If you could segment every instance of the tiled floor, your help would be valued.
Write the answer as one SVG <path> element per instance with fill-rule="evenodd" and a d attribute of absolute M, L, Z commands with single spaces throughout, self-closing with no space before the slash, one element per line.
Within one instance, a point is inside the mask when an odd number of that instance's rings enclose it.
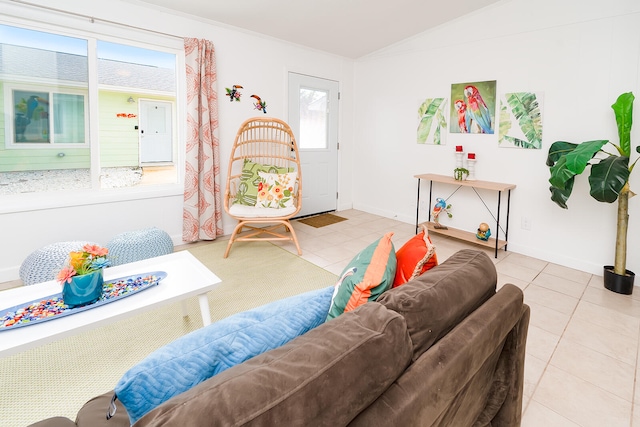
<path fill-rule="evenodd" d="M 506 283 L 512 283 L 523 289 L 526 303 L 531 306 L 531 318 L 528 336 L 525 375 L 523 427 L 591 426 L 595 427 L 640 426 L 640 386 L 635 380 L 640 368 L 637 364 L 640 327 L 640 291 L 631 296 L 618 295 L 604 289 L 601 277 L 510 252 L 500 251 L 496 260 L 492 249 L 488 253 L 497 265 L 499 287 Z M 359 251 L 390 230 L 395 233 L 393 239 L 396 250 L 414 235 L 415 226 L 355 210 L 336 212 L 349 220 L 317 229 L 295 221 L 294 225 L 303 251 L 302 257 L 339 275 L 345 266 Z M 459 249 L 476 246 L 432 234 L 439 261 L 443 261 Z M 282 247 L 295 253 L 295 247 L 288 242 Z"/>

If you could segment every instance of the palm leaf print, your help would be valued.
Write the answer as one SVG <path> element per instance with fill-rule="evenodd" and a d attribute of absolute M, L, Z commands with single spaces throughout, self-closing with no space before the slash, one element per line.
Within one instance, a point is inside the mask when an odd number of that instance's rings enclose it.
<path fill-rule="evenodd" d="M 505 135 L 503 139 L 511 142 L 517 147 L 540 149 L 542 146 L 542 121 L 538 101 L 535 93 L 527 92 L 519 92 L 517 93 L 509 93 L 505 95 L 508 104 L 514 116 L 518 121 L 518 126 L 526 138 L 527 141 Z"/>
<path fill-rule="evenodd" d="M 435 98 L 433 99 L 426 99 L 421 105 L 418 110 L 420 121 L 417 131 L 417 141 L 420 145 L 426 143 L 429 135 L 434 124 L 433 121 L 435 120 L 434 144 L 438 145 L 442 142 L 440 137 L 441 133 L 440 129 L 443 119 L 442 120 L 443 115 L 441 110 L 444 98 Z"/>

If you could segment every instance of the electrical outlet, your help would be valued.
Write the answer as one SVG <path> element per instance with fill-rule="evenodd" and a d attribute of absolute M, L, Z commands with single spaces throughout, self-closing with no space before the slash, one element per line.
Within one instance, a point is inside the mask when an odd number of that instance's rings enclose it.
<path fill-rule="evenodd" d="M 528 217 L 524 217 L 524 215 L 521 219 L 521 228 L 525 230 L 530 231 L 532 227 L 532 222 L 530 218 Z"/>

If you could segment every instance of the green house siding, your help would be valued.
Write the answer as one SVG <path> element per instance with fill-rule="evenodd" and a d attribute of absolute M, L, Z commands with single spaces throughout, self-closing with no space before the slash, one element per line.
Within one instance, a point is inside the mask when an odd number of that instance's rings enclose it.
<path fill-rule="evenodd" d="M 137 103 L 127 103 L 128 96 L 133 96 L 136 100 L 139 94 L 104 91 L 100 91 L 99 102 L 100 153 L 101 167 L 134 167 L 139 165 L 138 132 L 135 128 L 139 124 Z M 118 117 L 119 114 L 132 115 L 137 117 Z"/>
<path fill-rule="evenodd" d="M 139 125 L 138 108 L 137 98 L 175 101 L 175 97 L 150 95 L 142 93 L 101 90 L 99 94 L 99 113 L 100 161 L 101 167 L 134 167 L 139 166 L 139 142 L 137 126 Z M 90 151 L 88 147 L 79 148 L 55 147 L 34 147 L 27 149 L 8 149 L 6 144 L 5 123 L 5 115 L 0 115 L 0 172 L 34 171 L 39 170 L 64 169 L 78 169 L 90 167 Z M 4 105 L 4 91 L 0 82 L 0 105 Z M 137 101 L 132 103 L 127 102 L 129 97 L 133 97 Z"/>

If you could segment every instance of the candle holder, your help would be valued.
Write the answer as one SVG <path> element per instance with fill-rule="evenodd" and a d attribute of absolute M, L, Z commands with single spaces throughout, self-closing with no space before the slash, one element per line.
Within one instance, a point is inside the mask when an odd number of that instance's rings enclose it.
<path fill-rule="evenodd" d="M 463 147 L 461 146 L 456 146 L 456 150 L 455 154 L 456 160 L 456 166 L 455 164 L 456 169 L 460 169 L 463 168 L 463 162 L 464 154 Z"/>
<path fill-rule="evenodd" d="M 475 157 L 475 153 L 469 153 L 468 156 L 467 161 L 467 165 L 468 173 L 467 180 L 475 180 L 475 165 L 476 161 Z"/>

